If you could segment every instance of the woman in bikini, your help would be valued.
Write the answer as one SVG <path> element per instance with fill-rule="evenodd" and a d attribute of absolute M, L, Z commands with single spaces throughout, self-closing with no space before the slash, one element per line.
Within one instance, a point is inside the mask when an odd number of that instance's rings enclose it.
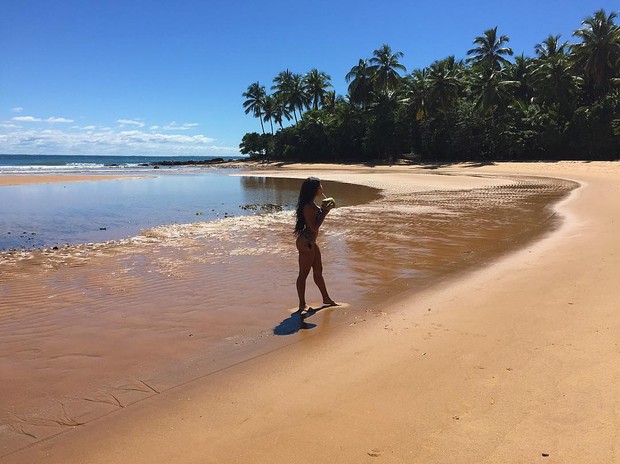
<path fill-rule="evenodd" d="M 296 244 L 299 254 L 299 273 L 296 284 L 299 300 L 299 312 L 307 308 L 305 297 L 306 280 L 311 270 L 313 271 L 313 279 L 320 291 L 325 305 L 337 305 L 328 294 L 322 272 L 322 263 L 320 249 L 316 242 L 319 229 L 323 221 L 333 206 L 331 205 L 321 208 L 313 201 L 324 192 L 319 178 L 310 177 L 304 181 L 301 187 L 296 212 L 296 223 L 294 232 L 297 237 Z"/>

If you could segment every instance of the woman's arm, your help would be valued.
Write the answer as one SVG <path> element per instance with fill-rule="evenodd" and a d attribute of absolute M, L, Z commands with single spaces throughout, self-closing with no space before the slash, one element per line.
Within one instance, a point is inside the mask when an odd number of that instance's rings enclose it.
<path fill-rule="evenodd" d="M 315 233 L 318 233 L 319 228 L 331 208 L 319 208 L 312 204 L 307 204 L 304 208 L 304 216 L 306 227 Z"/>

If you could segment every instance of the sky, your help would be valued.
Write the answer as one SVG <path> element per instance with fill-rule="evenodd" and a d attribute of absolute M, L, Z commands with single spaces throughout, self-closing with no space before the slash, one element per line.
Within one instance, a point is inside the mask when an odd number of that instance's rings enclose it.
<path fill-rule="evenodd" d="M 581 21 L 602 8 L 608 13 L 620 11 L 619 0 L 393 0 L 269 1 L 213 0 L 120 0 L 3 0 L 0 18 L 0 154 L 19 154 L 202 156 L 235 156 L 244 133 L 261 130 L 259 120 L 244 114 L 242 93 L 256 80 L 269 90 L 274 76 L 286 69 L 302 75 L 314 67 L 329 74 L 337 94 L 346 94 L 345 74 L 362 58 L 369 58 L 383 43 L 404 54 L 402 61 L 409 72 L 451 55 L 464 59 L 475 37 L 496 26 L 500 34 L 508 35 L 515 54 L 534 55 L 534 46 L 551 34 L 561 34 L 564 41 L 575 41 L 571 34 L 580 27 Z"/>

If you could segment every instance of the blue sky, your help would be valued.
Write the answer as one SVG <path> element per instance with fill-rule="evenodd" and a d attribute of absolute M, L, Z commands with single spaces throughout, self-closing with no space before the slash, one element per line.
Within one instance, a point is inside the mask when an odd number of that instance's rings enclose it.
<path fill-rule="evenodd" d="M 500 33 L 508 35 L 514 52 L 532 56 L 534 46 L 551 34 L 560 34 L 568 41 L 583 19 L 602 7 L 607 13 L 620 10 L 619 0 L 534 0 L 506 1 L 500 0 L 372 1 L 361 0 L 297 1 L 180 0 L 176 1 L 4 0 L 0 22 L 0 153 L 53 154 L 187 155 L 235 155 L 244 132 L 261 130 L 258 120 L 243 113 L 241 93 L 255 80 L 269 88 L 273 77 L 285 68 L 302 74 L 315 67 L 328 73 L 338 94 L 346 93 L 345 75 L 360 58 L 368 58 L 383 42 L 404 53 L 403 63 L 409 71 L 450 55 L 463 58 L 476 36 L 497 25 Z"/>

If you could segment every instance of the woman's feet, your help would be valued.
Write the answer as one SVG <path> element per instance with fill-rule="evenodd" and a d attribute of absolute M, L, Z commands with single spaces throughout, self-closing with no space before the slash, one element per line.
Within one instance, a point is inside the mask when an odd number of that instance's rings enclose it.
<path fill-rule="evenodd" d="M 300 304 L 298 308 L 297 312 L 302 313 L 310 311 L 317 311 L 306 304 Z M 330 307 L 339 306 L 339 304 L 335 302 L 336 301 L 329 299 L 325 299 L 327 300 L 323 300 L 323 307 Z"/>

